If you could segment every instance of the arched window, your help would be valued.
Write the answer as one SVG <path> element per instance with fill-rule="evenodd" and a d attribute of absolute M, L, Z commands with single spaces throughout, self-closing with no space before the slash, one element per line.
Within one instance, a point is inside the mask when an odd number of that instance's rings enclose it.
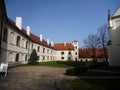
<path fill-rule="evenodd" d="M 3 35 L 3 41 L 6 42 L 7 42 L 8 30 L 7 28 L 4 28 Z"/>
<path fill-rule="evenodd" d="M 64 55 L 64 52 L 61 52 L 61 55 Z"/>
<path fill-rule="evenodd" d="M 28 49 L 28 41 L 26 41 L 26 49 Z"/>
<path fill-rule="evenodd" d="M 15 61 L 18 62 L 19 60 L 19 54 L 16 54 L 16 56 Z"/>
<path fill-rule="evenodd" d="M 17 36 L 16 46 L 20 46 L 20 36 Z"/>

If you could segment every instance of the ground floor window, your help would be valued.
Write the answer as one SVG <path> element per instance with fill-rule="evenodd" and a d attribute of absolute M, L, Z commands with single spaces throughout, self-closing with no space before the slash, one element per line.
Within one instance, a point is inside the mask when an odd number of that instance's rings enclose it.
<path fill-rule="evenodd" d="M 43 60 L 45 60 L 45 56 L 43 56 Z"/>
<path fill-rule="evenodd" d="M 69 58 L 68 56 L 68 60 L 71 60 L 70 56 Z"/>
<path fill-rule="evenodd" d="M 61 59 L 64 59 L 64 57 L 61 57 Z"/>
<path fill-rule="evenodd" d="M 27 55 L 25 55 L 25 61 L 27 61 Z"/>
<path fill-rule="evenodd" d="M 15 61 L 18 62 L 19 60 L 19 54 L 16 54 L 16 56 Z"/>
<path fill-rule="evenodd" d="M 77 61 L 77 58 L 74 59 Z"/>

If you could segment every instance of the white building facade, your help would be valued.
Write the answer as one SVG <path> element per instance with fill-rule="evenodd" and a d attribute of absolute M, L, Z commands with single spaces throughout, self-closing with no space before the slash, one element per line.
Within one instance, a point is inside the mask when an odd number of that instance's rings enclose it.
<path fill-rule="evenodd" d="M 56 43 L 54 46 L 54 47 L 56 50 L 56 60 L 70 61 L 77 61 L 78 59 L 79 52 L 78 51 L 78 41 L 76 40 L 71 43 L 65 43 L 67 42 L 63 43 Z"/>
<path fill-rule="evenodd" d="M 33 50 L 34 48 L 37 52 L 37 54 L 39 58 L 39 62 L 47 61 L 60 60 L 78 60 L 78 41 L 74 41 L 71 43 L 64 43 L 63 48 L 65 49 L 58 48 L 54 48 L 56 47 L 54 46 L 58 44 L 54 44 L 53 43 L 52 41 L 51 43 L 49 39 L 45 40 L 44 41 L 43 37 L 41 33 L 40 36 L 37 36 L 31 33 L 30 30 L 30 26 L 28 26 L 27 25 L 26 30 L 22 28 L 22 23 L 23 25 L 22 18 L 23 17 L 16 17 L 16 22 L 13 21 L 7 17 L 5 8 L 4 4 L 4 0 L 0 1 L 0 35 L 0 62 L 6 62 L 6 61 L 10 63 L 28 63 L 28 61 L 30 57 L 31 53 Z"/>
<path fill-rule="evenodd" d="M 120 52 L 120 6 L 112 16 L 110 15 L 110 11 L 108 11 L 108 22 L 109 28 L 108 26 L 109 32 L 109 37 L 108 50 L 109 64 L 111 66 L 120 66 L 120 54 L 119 56 Z"/>

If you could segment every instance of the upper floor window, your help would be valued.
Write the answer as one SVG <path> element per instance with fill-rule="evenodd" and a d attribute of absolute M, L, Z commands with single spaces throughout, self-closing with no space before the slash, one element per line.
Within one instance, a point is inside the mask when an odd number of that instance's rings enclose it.
<path fill-rule="evenodd" d="M 45 48 L 43 48 L 43 53 L 45 53 Z"/>
<path fill-rule="evenodd" d="M 64 52 L 61 52 L 61 55 L 64 55 Z"/>
<path fill-rule="evenodd" d="M 26 41 L 26 49 L 28 49 L 28 41 Z"/>
<path fill-rule="evenodd" d="M 20 46 L 20 36 L 17 36 L 16 46 Z"/>
<path fill-rule="evenodd" d="M 3 35 L 3 41 L 6 42 L 7 42 L 8 30 L 7 28 L 4 28 Z"/>
<path fill-rule="evenodd" d="M 10 34 L 10 42 L 11 44 L 15 44 L 15 34 L 16 33 L 12 32 Z"/>
<path fill-rule="evenodd" d="M 39 45 L 37 51 L 40 52 L 40 47 Z"/>
<path fill-rule="evenodd" d="M 33 50 L 33 44 L 31 44 L 31 50 Z"/>
<path fill-rule="evenodd" d="M 74 48 L 77 49 L 77 46 Z"/>
<path fill-rule="evenodd" d="M 71 52 L 67 53 L 70 55 L 71 55 Z"/>

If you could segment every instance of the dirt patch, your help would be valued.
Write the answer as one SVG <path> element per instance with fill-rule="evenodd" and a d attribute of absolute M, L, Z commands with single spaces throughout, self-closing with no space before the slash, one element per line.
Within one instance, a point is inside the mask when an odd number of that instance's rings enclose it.
<path fill-rule="evenodd" d="M 7 77 L 1 76 L 0 77 L 0 90 L 58 90 L 58 87 L 59 89 L 60 90 L 62 90 L 59 87 L 63 86 L 64 90 L 70 90 L 70 88 L 68 84 L 67 81 L 72 77 L 65 76 L 64 74 L 66 70 L 66 68 L 57 68 L 41 66 L 19 66 L 21 67 L 17 67 L 9 69 L 8 72 Z M 67 88 L 68 86 L 69 88 Z"/>

